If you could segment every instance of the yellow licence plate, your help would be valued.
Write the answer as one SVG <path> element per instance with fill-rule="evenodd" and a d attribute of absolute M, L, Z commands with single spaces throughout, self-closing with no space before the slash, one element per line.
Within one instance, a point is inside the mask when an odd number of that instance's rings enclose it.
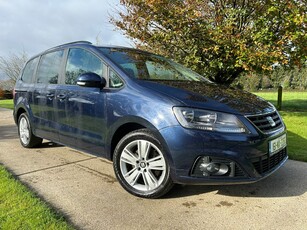
<path fill-rule="evenodd" d="M 273 155 L 282 149 L 286 147 L 287 143 L 286 139 L 286 134 L 283 135 L 271 141 L 269 141 L 269 152 L 270 156 Z"/>

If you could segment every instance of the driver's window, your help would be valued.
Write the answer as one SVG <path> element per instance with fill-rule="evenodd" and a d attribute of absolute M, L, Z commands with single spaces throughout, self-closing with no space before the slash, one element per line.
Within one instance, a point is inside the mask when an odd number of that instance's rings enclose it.
<path fill-rule="evenodd" d="M 102 63 L 100 59 L 93 54 L 83 49 L 77 48 L 72 48 L 74 49 L 70 49 L 68 54 L 66 67 L 65 74 L 65 84 L 75 85 L 78 77 L 79 76 L 84 73 L 88 72 L 92 72 L 97 74 L 102 77 L 102 75 L 104 72 L 105 65 Z"/>

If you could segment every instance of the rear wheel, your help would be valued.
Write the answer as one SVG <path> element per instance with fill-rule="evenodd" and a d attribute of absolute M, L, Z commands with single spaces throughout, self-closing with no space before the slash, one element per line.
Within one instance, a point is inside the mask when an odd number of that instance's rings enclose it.
<path fill-rule="evenodd" d="M 157 198 L 165 194 L 172 188 L 173 184 L 171 179 L 169 166 L 162 146 L 158 140 L 153 134 L 153 133 L 146 129 L 141 129 L 127 134 L 118 144 L 114 153 L 113 161 L 115 173 L 121 185 L 130 193 L 137 196 L 147 198 Z"/>
<path fill-rule="evenodd" d="M 27 115 L 28 114 L 24 113 L 22 114 L 21 114 L 18 120 L 18 132 L 20 141 L 23 147 L 29 148 L 34 147 L 42 143 L 42 138 L 36 137 L 32 132 L 31 126 Z"/>

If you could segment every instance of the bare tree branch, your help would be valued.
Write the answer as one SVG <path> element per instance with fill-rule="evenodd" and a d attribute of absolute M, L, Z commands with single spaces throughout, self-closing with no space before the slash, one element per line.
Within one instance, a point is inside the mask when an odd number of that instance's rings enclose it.
<path fill-rule="evenodd" d="M 24 51 L 18 54 L 11 54 L 7 57 L 0 56 L 0 69 L 4 74 L 7 78 L 14 82 L 16 82 L 17 79 L 25 63 L 28 59 L 28 56 Z"/>

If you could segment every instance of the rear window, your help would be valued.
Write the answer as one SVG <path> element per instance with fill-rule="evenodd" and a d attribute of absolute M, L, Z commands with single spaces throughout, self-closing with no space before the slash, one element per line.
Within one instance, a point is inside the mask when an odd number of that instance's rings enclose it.
<path fill-rule="evenodd" d="M 30 60 L 26 65 L 23 72 L 21 79 L 22 81 L 26 83 L 30 83 L 32 82 L 32 78 L 35 71 L 35 69 L 37 65 L 39 58 L 35 58 L 35 59 Z"/>
<path fill-rule="evenodd" d="M 52 84 L 57 84 L 59 76 L 62 61 L 64 50 L 59 50 L 61 51 L 57 51 L 46 54 L 41 57 L 41 59 L 37 72 L 37 83 Z"/>

